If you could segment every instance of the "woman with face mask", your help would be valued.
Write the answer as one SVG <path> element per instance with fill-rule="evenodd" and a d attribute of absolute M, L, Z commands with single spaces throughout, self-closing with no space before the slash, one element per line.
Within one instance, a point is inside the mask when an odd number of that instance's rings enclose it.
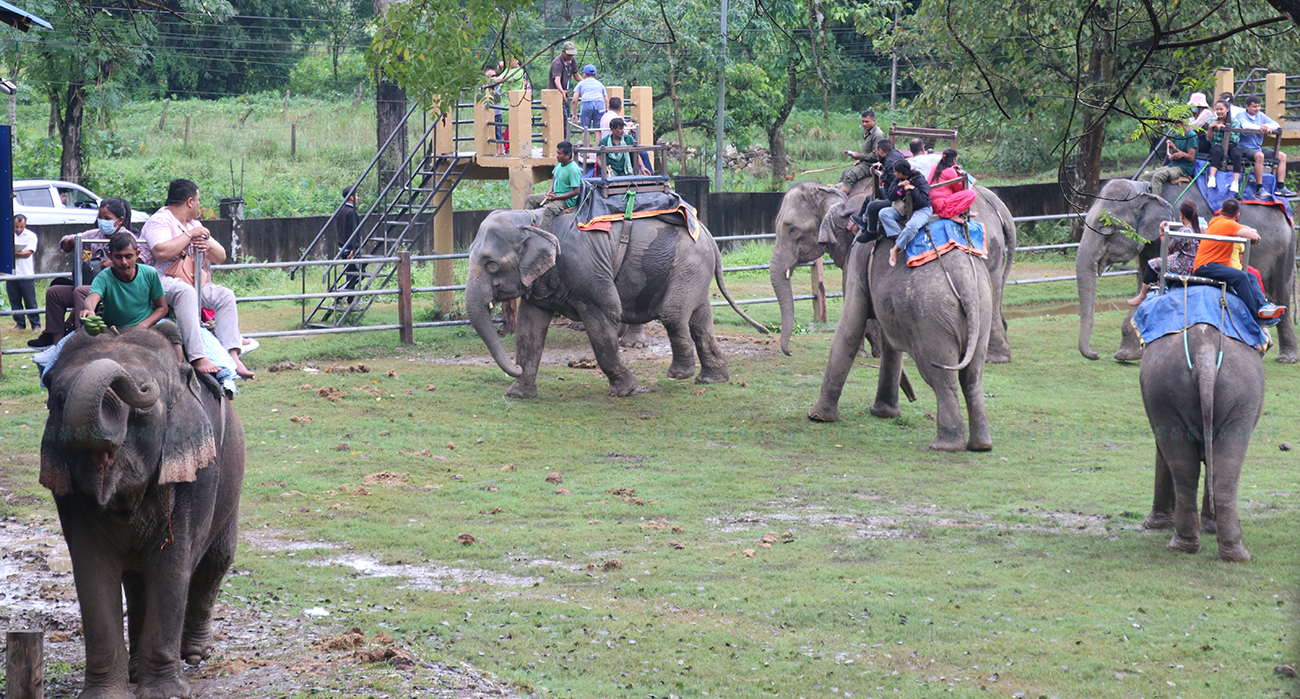
<path fill-rule="evenodd" d="M 58 343 L 66 333 L 75 331 L 81 325 L 77 313 L 90 291 L 90 283 L 102 267 L 107 254 L 107 242 L 84 243 L 81 251 L 74 251 L 75 235 L 67 235 L 60 240 L 59 249 L 74 255 L 74 264 L 82 264 L 82 285 L 74 288 L 74 279 L 63 277 L 54 279 L 45 294 L 46 323 L 44 333 L 27 343 L 32 348 L 44 348 Z M 130 231 L 139 240 L 140 232 L 130 226 L 131 209 L 126 199 L 115 197 L 101 200 L 95 228 L 80 233 L 83 240 L 105 240 L 118 231 Z M 140 251 L 140 263 L 152 264 L 152 257 L 142 244 Z"/>

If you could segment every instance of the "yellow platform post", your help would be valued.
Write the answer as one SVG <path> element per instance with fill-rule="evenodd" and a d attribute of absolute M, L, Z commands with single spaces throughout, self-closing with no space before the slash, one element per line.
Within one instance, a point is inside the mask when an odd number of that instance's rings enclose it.
<path fill-rule="evenodd" d="M 637 145 L 654 145 L 654 126 L 653 89 L 648 86 L 634 86 L 630 89 L 633 106 L 625 111 L 637 124 Z M 656 154 L 651 151 L 650 156 L 653 171 L 657 172 Z"/>
<path fill-rule="evenodd" d="M 474 103 L 473 121 L 474 148 L 476 155 L 490 155 L 496 153 L 495 144 L 490 143 L 489 139 L 495 137 L 495 129 L 492 122 L 496 114 L 486 99 L 479 99 Z"/>
<path fill-rule="evenodd" d="M 559 90 L 551 89 L 543 89 L 540 94 L 540 98 L 543 114 L 542 118 L 543 122 L 542 131 L 544 140 L 543 147 L 543 157 L 547 159 L 555 158 L 555 146 L 566 138 L 563 111 L 563 99 Z"/>
<path fill-rule="evenodd" d="M 1210 95 L 1208 100 L 1212 107 L 1218 95 L 1225 92 L 1230 93 L 1235 93 L 1235 74 L 1233 68 L 1220 68 L 1216 71 L 1215 78 L 1215 91 L 1213 95 Z"/>
<path fill-rule="evenodd" d="M 510 132 L 510 142 L 509 155 L 518 158 L 531 156 L 531 135 L 532 131 L 531 118 L 531 92 L 523 90 L 513 90 L 508 93 L 509 104 L 508 120 Z"/>
<path fill-rule="evenodd" d="M 434 152 L 433 169 L 440 174 L 434 177 L 440 177 L 450 164 L 450 160 L 439 160 L 436 156 L 456 153 L 454 118 L 453 113 L 447 113 L 438 118 L 434 130 Z M 434 249 L 435 254 L 452 254 L 454 250 L 454 209 L 453 202 L 449 200 L 442 203 L 432 221 Z M 434 282 L 436 286 L 450 286 L 454 284 L 454 265 L 452 260 L 436 260 L 434 267 Z M 454 303 L 454 294 L 449 291 L 435 293 L 435 303 L 444 312 L 450 311 Z M 451 198 L 451 193 L 433 196 Z M 436 207 L 440 202 L 436 197 L 432 202 Z"/>
<path fill-rule="evenodd" d="M 1285 107 L 1283 103 L 1285 99 L 1286 75 L 1282 73 L 1268 73 L 1265 78 L 1265 93 L 1263 101 L 1263 109 L 1268 116 L 1281 124 L 1285 111 Z"/>

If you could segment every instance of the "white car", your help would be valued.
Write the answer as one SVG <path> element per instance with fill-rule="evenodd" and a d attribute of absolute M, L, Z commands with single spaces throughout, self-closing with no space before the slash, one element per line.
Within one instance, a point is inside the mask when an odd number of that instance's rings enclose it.
<path fill-rule="evenodd" d="M 13 184 L 14 204 L 12 213 L 25 215 L 30 226 L 62 224 L 83 224 L 93 228 L 98 215 L 100 197 L 82 186 L 68 182 L 47 180 L 15 180 Z M 148 220 L 148 214 L 133 209 L 130 221 L 138 228 Z"/>

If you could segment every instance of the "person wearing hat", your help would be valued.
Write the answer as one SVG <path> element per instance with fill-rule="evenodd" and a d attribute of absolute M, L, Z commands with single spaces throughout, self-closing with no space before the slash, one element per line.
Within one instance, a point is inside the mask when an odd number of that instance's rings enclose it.
<path fill-rule="evenodd" d="M 1198 131 L 1198 140 L 1197 144 L 1198 152 L 1208 153 L 1210 145 L 1205 128 L 1216 116 L 1208 103 L 1206 95 L 1200 92 L 1196 92 L 1191 95 L 1187 104 L 1193 108 L 1193 114 L 1189 121 L 1190 126 Z"/>
<path fill-rule="evenodd" d="M 548 83 L 548 88 L 560 90 L 565 121 L 571 120 L 568 90 L 573 76 L 577 73 L 576 54 L 576 44 L 572 41 L 563 42 L 562 51 L 552 60 Z"/>
<path fill-rule="evenodd" d="M 575 86 L 573 90 L 575 101 L 580 103 L 578 124 L 586 129 L 598 129 L 602 118 L 606 110 L 607 98 L 607 92 L 605 87 L 597 78 L 597 68 L 591 64 L 586 64 L 582 71 L 584 77 Z"/>

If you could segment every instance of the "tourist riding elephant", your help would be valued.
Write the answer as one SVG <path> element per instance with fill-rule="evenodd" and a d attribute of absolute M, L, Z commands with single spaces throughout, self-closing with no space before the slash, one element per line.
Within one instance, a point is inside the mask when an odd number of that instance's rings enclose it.
<path fill-rule="evenodd" d="M 491 213 L 482 224 L 469 251 L 469 268 L 465 296 L 468 317 L 500 368 L 516 379 L 506 392 L 507 397 L 536 397 L 536 376 L 550 319 L 557 313 L 583 323 L 598 364 L 610 382 L 610 395 L 625 396 L 633 392 L 638 382 L 618 357 L 617 334 L 621 323 L 642 324 L 658 318 L 669 335 L 673 359 L 667 374 L 674 379 L 687 379 L 696 373 L 695 352 L 702 367 L 696 383 L 724 382 L 730 377 L 726 361 L 714 337 L 709 284 L 715 278 L 722 294 L 737 312 L 763 334 L 768 330 L 737 308 L 722 279 L 720 251 L 709 232 L 700 225 L 698 239 L 693 239 L 684 226 L 653 218 L 611 223 L 611 232 L 577 230 L 571 213 L 555 218 L 552 228 L 560 238 L 534 226 L 528 211 L 504 210 Z M 516 335 L 516 364 L 509 360 L 490 320 L 490 306 L 511 298 L 521 298 Z M 624 251 L 621 226 L 632 226 Z"/>
<path fill-rule="evenodd" d="M 1265 376 L 1260 352 L 1244 343 L 1224 336 L 1210 324 L 1196 324 L 1180 333 L 1164 335 L 1148 344 L 1140 367 L 1140 381 L 1145 409 L 1157 443 L 1153 508 L 1143 525 L 1154 530 L 1173 527 L 1176 533 L 1168 543 L 1168 549 L 1196 553 L 1200 549 L 1199 530 L 1216 533 L 1221 560 L 1243 562 L 1251 560 L 1242 540 L 1237 503 L 1238 482 L 1253 430 L 1261 416 L 1265 389 Z M 1197 511 L 1198 478 L 1205 463 L 1202 523 Z"/>
<path fill-rule="evenodd" d="M 1017 242 L 1016 227 L 1009 210 L 996 194 L 983 186 L 975 186 L 978 195 L 971 209 L 974 220 L 982 223 L 985 231 L 985 243 L 987 255 L 982 261 L 988 272 L 994 313 L 988 344 L 986 363 L 1005 363 L 1010 361 L 1010 349 L 1006 323 L 1002 316 L 1002 302 L 1005 285 L 1012 268 Z M 841 204 L 832 205 L 819 224 L 818 238 L 836 265 L 843 269 L 857 231 L 848 231 L 849 215 L 859 211 L 867 195 L 854 195 Z M 783 308 L 783 330 L 786 326 L 785 313 Z"/>
<path fill-rule="evenodd" d="M 1127 180 L 1112 180 L 1104 186 L 1087 213 L 1076 261 L 1080 319 L 1079 350 L 1084 357 L 1094 360 L 1100 356 L 1089 347 L 1094 321 L 1098 277 L 1108 266 L 1122 263 L 1137 257 L 1139 269 L 1159 253 L 1159 225 L 1164 220 L 1179 220 L 1170 202 L 1176 202 L 1183 186 L 1166 185 L 1162 197 L 1149 193 L 1146 183 Z M 1261 271 L 1266 299 L 1280 305 L 1289 305 L 1295 277 L 1295 250 L 1294 233 L 1281 206 L 1243 204 L 1239 222 L 1257 230 L 1262 240 L 1250 250 L 1250 265 Z M 1279 349 L 1278 362 L 1293 363 L 1300 359 L 1289 309 L 1277 327 Z M 1142 359 L 1141 343 L 1131 327 L 1132 308 L 1121 327 L 1121 344 L 1114 356 L 1121 361 Z M 1196 185 L 1187 188 L 1184 197 L 1196 202 L 1201 216 L 1208 219 L 1212 213 Z M 1128 226 L 1147 243 L 1139 243 L 1122 232 L 1120 222 Z"/>
<path fill-rule="evenodd" d="M 825 250 L 818 242 L 818 228 L 823 217 L 832 205 L 845 201 L 845 196 L 839 187 L 803 182 L 792 187 L 784 196 L 775 221 L 775 240 L 769 268 L 770 279 L 781 311 L 781 352 L 790 356 L 789 340 L 793 330 L 794 306 L 791 275 L 796 266 L 819 259 L 825 254 Z"/>
<path fill-rule="evenodd" d="M 890 266 L 888 240 L 852 245 L 845 268 L 844 307 L 833 340 L 819 400 L 808 412 L 809 419 L 825 422 L 837 421 L 840 395 L 871 317 L 878 319 L 881 331 L 881 358 L 876 397 L 869 410 L 873 416 L 890 418 L 899 416 L 899 392 L 904 352 L 913 359 L 921 376 L 935 391 L 937 403 L 937 437 L 929 448 L 945 451 L 992 449 L 988 419 L 985 411 L 982 372 L 995 312 L 988 270 L 983 262 L 962 252 L 950 252 L 919 267 Z M 964 394 L 970 425 L 969 441 L 960 415 L 960 394 Z M 837 216 L 834 208 L 826 218 Z"/>
<path fill-rule="evenodd" d="M 186 363 L 179 362 L 169 341 L 152 329 L 138 328 L 92 337 L 81 331 L 67 341 L 47 375 L 49 415 L 41 445 L 40 482 L 52 491 L 70 554 L 85 635 L 86 663 L 83 697 L 131 697 L 127 682 L 138 683 L 133 695 L 139 699 L 162 699 L 192 696 L 181 663 L 197 664 L 212 651 L 212 609 L 224 575 L 234 558 L 237 540 L 237 514 L 245 461 L 244 431 L 228 400 Z M 124 644 L 122 601 L 125 587 L 130 654 Z"/>

